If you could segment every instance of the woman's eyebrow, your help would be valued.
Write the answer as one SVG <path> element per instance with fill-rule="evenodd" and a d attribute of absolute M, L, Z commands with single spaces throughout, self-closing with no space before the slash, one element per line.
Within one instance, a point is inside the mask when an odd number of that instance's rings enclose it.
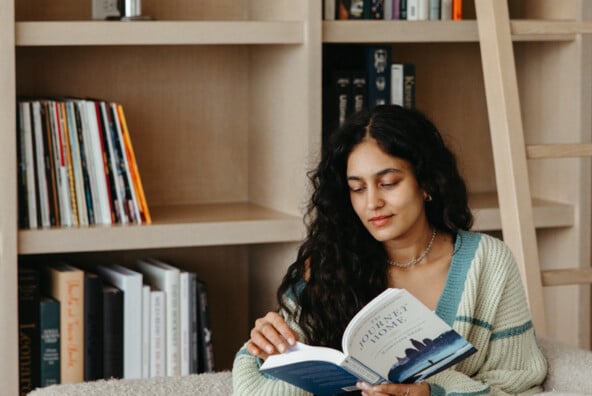
<path fill-rule="evenodd" d="M 395 168 L 387 168 L 382 170 L 375 173 L 374 176 L 379 177 L 392 173 L 403 173 L 403 171 L 399 169 Z M 358 181 L 358 180 L 362 180 L 362 177 L 353 175 L 349 175 L 351 176 L 347 176 L 347 180 Z"/>

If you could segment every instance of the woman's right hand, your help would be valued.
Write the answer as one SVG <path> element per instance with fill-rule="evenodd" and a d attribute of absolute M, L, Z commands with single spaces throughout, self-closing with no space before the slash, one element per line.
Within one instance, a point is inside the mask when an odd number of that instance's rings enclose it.
<path fill-rule="evenodd" d="M 276 312 L 268 312 L 265 316 L 256 320 L 253 328 L 250 333 L 251 337 L 246 346 L 249 353 L 265 360 L 270 355 L 285 352 L 289 346 L 294 346 L 298 338 L 297 333 L 289 327 L 281 315 Z"/>

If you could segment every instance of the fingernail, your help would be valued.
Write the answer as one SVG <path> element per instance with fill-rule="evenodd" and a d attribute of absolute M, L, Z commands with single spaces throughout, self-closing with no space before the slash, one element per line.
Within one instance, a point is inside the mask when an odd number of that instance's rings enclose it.
<path fill-rule="evenodd" d="M 363 382 L 362 383 L 361 381 L 356 383 L 356 386 L 361 389 L 369 389 L 369 385 L 367 383 Z"/>
<path fill-rule="evenodd" d="M 295 345 L 296 342 L 294 338 L 288 338 L 288 340 L 287 340 L 290 346 L 291 344 L 291 346 Z"/>
<path fill-rule="evenodd" d="M 265 348 L 267 353 L 271 354 L 273 351 L 273 347 L 271 346 L 266 346 L 266 348 Z"/>
<path fill-rule="evenodd" d="M 278 347 L 278 350 L 281 352 L 279 353 L 283 353 L 286 349 L 286 346 L 284 344 L 280 344 Z"/>

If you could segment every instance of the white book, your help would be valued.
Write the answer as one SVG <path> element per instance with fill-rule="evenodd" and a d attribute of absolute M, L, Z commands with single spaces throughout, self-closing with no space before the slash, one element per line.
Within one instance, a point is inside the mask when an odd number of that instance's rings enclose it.
<path fill-rule="evenodd" d="M 92 181 L 92 187 L 97 191 L 93 196 L 93 205 L 95 212 L 95 222 L 98 224 L 112 224 L 106 177 L 104 166 L 102 147 L 96 109 L 94 101 L 84 101 L 85 132 L 84 137 L 85 148 L 88 155 L 87 158 L 89 163 L 92 163 L 91 167 L 93 172 Z"/>
<path fill-rule="evenodd" d="M 403 64 L 397 63 L 391 65 L 391 104 L 395 104 L 403 107 L 404 100 L 403 79 Z"/>
<path fill-rule="evenodd" d="M 430 1 L 432 0 L 419 0 L 418 5 L 418 20 L 427 20 L 429 19 L 430 5 Z"/>
<path fill-rule="evenodd" d="M 440 9 L 440 19 L 443 20 L 451 20 L 452 18 L 452 0 L 441 0 Z"/>
<path fill-rule="evenodd" d="M 165 292 L 161 290 L 151 289 L 150 294 L 150 377 L 159 377 L 166 376 L 166 371 L 165 350 L 166 346 L 165 341 L 165 298 L 166 300 Z"/>
<path fill-rule="evenodd" d="M 407 20 L 419 20 L 419 6 L 420 0 L 407 0 Z"/>
<path fill-rule="evenodd" d="M 181 363 L 180 350 L 180 273 L 179 269 L 157 260 L 151 259 L 137 261 L 137 267 L 139 271 L 143 273 L 146 283 L 158 290 L 164 291 L 166 297 L 165 320 L 166 332 L 166 372 L 168 376 L 175 376 L 180 375 L 180 363 Z"/>
<path fill-rule="evenodd" d="M 191 325 L 190 320 L 191 320 L 190 313 L 190 273 L 184 271 L 180 273 L 180 328 L 181 334 L 180 338 L 181 354 L 181 366 L 180 364 L 181 375 L 188 375 L 190 372 L 190 329 Z"/>
<path fill-rule="evenodd" d="M 49 197 L 49 192 L 45 168 L 45 152 L 41 113 L 42 111 L 40 101 L 34 101 L 31 108 L 32 112 L 35 147 L 37 182 L 37 190 L 39 198 L 38 206 L 41 216 L 41 226 L 46 227 L 51 227 Z"/>
<path fill-rule="evenodd" d="M 151 288 L 147 285 L 143 285 L 142 290 L 142 378 L 150 378 L 150 312 L 151 292 Z"/>
<path fill-rule="evenodd" d="M 336 8 L 336 1 L 338 0 L 323 0 L 324 2 L 324 19 L 327 20 L 335 20 Z"/>
<path fill-rule="evenodd" d="M 97 266 L 97 273 L 107 282 L 123 291 L 123 333 L 124 360 L 123 364 L 124 368 L 124 378 L 142 378 L 142 321 L 143 305 L 142 301 L 143 295 L 143 278 L 142 274 L 119 265 L 114 264 L 109 266 Z"/>
<path fill-rule="evenodd" d="M 25 176 L 26 193 L 28 217 L 28 224 L 29 228 L 38 228 L 37 215 L 37 196 L 35 176 L 35 164 L 33 144 L 33 134 L 31 120 L 31 109 L 30 102 L 19 102 L 19 120 L 20 126 L 19 130 L 21 138 L 21 155 L 24 155 L 24 169 L 21 169 Z"/>
<path fill-rule="evenodd" d="M 384 19 L 387 20 L 392 20 L 393 18 L 393 1 L 391 0 L 385 0 L 384 3 Z"/>
<path fill-rule="evenodd" d="M 89 225 L 85 191 L 82 167 L 82 163 L 80 150 L 80 146 L 78 138 L 78 127 L 76 121 L 74 106 L 73 101 L 67 101 L 66 104 L 68 128 L 71 155 L 77 206 L 79 225 L 84 226 Z"/>

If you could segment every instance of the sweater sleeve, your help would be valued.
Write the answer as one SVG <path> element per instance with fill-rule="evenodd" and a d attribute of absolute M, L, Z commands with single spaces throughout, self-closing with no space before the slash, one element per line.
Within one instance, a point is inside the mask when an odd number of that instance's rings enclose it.
<path fill-rule="evenodd" d="M 252 355 L 247 351 L 244 345 L 238 352 L 233 363 L 232 373 L 233 391 L 233 396 L 274 396 L 278 395 L 287 396 L 310 396 L 311 394 L 286 382 L 260 372 L 259 369 L 262 363 L 261 359 Z M 283 310 L 279 312 L 284 318 L 290 327 L 299 334 L 300 340 L 305 340 L 300 328 L 296 322 Z M 292 307 L 297 317 L 299 310 L 294 301 L 288 297 L 285 297 L 288 305 Z"/>
<path fill-rule="evenodd" d="M 530 394 L 542 391 L 541 385 L 547 373 L 547 362 L 538 346 L 518 268 L 509 249 L 497 242 L 489 252 L 494 258 L 489 269 L 479 272 L 478 276 L 470 273 L 466 282 L 473 285 L 466 287 L 461 304 L 465 305 L 464 312 L 473 312 L 470 316 L 458 315 L 455 322 L 461 333 L 479 349 L 477 353 L 453 368 L 440 373 L 428 379 L 432 395 Z M 459 307 L 459 312 L 463 312 L 463 307 Z"/>

